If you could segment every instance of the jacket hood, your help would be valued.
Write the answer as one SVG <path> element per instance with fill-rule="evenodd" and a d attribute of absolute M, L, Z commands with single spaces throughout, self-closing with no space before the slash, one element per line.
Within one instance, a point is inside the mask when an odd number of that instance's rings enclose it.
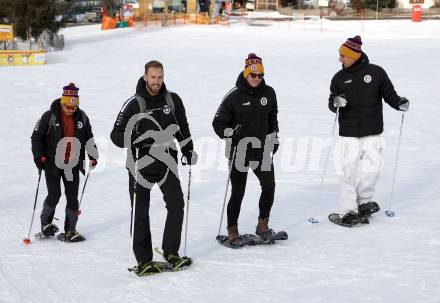
<path fill-rule="evenodd" d="M 250 86 L 246 79 L 244 77 L 243 72 L 240 72 L 236 81 L 236 87 L 245 92 L 249 94 L 254 94 L 259 92 L 263 90 L 266 86 L 266 84 L 264 78 L 262 80 L 258 86 L 256 87 L 254 87 Z"/>
<path fill-rule="evenodd" d="M 146 82 L 143 77 L 140 77 L 139 79 L 136 88 L 136 93 L 145 99 L 150 99 L 154 101 L 157 100 L 159 100 L 165 97 L 165 92 L 166 94 L 167 90 L 165 83 L 163 83 L 161 88 L 159 94 L 154 96 L 151 96 L 146 87 Z"/>

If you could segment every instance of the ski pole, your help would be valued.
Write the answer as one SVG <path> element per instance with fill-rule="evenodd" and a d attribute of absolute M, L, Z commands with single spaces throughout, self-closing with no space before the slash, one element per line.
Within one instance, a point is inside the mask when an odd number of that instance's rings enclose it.
<path fill-rule="evenodd" d="M 24 244 L 28 245 L 31 244 L 30 235 L 34 219 L 35 212 L 39 189 L 40 182 L 42 173 L 42 169 L 38 169 L 38 174 L 39 174 L 37 186 L 34 203 L 32 216 L 30 226 L 27 237 L 23 239 Z"/>
<path fill-rule="evenodd" d="M 133 190 L 133 202 L 131 216 L 131 225 L 130 230 L 131 240 L 131 244 L 129 258 L 129 268 L 132 268 L 132 256 L 134 247 L 134 239 L 133 232 L 134 234 L 135 213 L 136 209 L 137 191 L 137 184 L 138 164 L 138 159 L 139 149 L 137 146 L 135 149 L 135 172 Z"/>
<path fill-rule="evenodd" d="M 393 175 L 392 184 L 389 201 L 388 208 L 389 209 L 385 211 L 385 214 L 389 217 L 394 217 L 394 213 L 391 209 L 394 196 L 395 182 L 397 172 L 400 149 L 400 148 L 402 133 L 404 118 L 404 112 L 402 112 L 402 115 L 400 128 L 397 148 L 396 157 Z"/>
<path fill-rule="evenodd" d="M 188 225 L 189 207 L 190 197 L 191 179 L 192 174 L 191 170 L 191 166 L 189 166 L 188 186 L 187 199 L 186 212 L 185 225 L 184 248 L 184 256 L 186 256 L 187 246 L 187 241 Z"/>
<path fill-rule="evenodd" d="M 80 198 L 80 200 L 79 202 L 77 214 L 78 216 L 81 215 L 81 210 L 80 208 L 82 203 L 82 199 L 84 194 L 85 189 L 90 173 L 92 169 L 92 165 L 90 163 L 89 165 L 89 169 L 85 179 L 82 191 Z"/>
<path fill-rule="evenodd" d="M 222 209 L 221 217 L 219 226 L 218 233 L 217 237 L 220 236 L 221 229 L 224 213 L 224 212 L 226 201 L 228 190 L 230 178 L 234 162 L 237 148 L 237 146 L 234 146 L 232 157 L 229 161 L 228 165 L 229 167 L 226 187 L 225 191 L 223 204 Z"/>
<path fill-rule="evenodd" d="M 326 174 L 328 163 L 331 147 L 330 149 L 330 145 L 327 151 L 324 167 L 324 170 L 321 178 L 320 187 L 318 194 L 317 201 L 315 205 L 315 215 L 317 212 L 317 208 L 320 201 L 323 188 L 324 181 Z M 336 111 L 331 134 L 331 137 L 333 140 L 337 120 L 338 118 L 339 110 L 339 106 Z M 313 224 L 316 224 L 320 222 L 314 217 L 308 219 L 308 221 Z"/>

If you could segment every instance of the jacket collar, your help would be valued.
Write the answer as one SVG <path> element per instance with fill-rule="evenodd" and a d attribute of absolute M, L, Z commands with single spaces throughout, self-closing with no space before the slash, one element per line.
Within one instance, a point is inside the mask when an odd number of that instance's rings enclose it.
<path fill-rule="evenodd" d="M 361 57 L 350 66 L 351 67 L 345 68 L 343 66 L 343 70 L 349 72 L 354 72 L 360 69 L 361 69 L 369 63 L 369 59 L 367 55 L 363 52 L 362 51 Z"/>
<path fill-rule="evenodd" d="M 163 83 L 160 91 L 158 95 L 152 96 L 151 96 L 146 87 L 146 83 L 142 76 L 140 77 L 137 84 L 136 89 L 136 94 L 140 95 L 142 97 L 146 100 L 150 100 L 154 102 L 160 101 L 161 100 L 165 98 L 165 93 L 166 95 L 167 89 L 165 83 Z"/>
<path fill-rule="evenodd" d="M 242 72 L 240 72 L 236 81 L 236 87 L 242 91 L 246 92 L 245 93 L 253 95 L 256 94 L 261 93 L 259 92 L 263 91 L 266 86 L 265 80 L 263 79 L 257 87 L 253 87 L 249 85 Z"/>

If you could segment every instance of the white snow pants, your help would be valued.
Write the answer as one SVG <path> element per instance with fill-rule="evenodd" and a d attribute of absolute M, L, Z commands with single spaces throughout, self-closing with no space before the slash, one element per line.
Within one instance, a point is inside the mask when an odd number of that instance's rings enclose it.
<path fill-rule="evenodd" d="M 345 214 L 350 211 L 357 211 L 358 205 L 372 201 L 375 190 L 375 186 L 381 169 L 383 164 L 382 155 L 382 151 L 383 143 L 380 135 L 375 135 L 358 138 L 352 137 L 341 137 L 338 143 L 339 155 L 342 166 L 343 174 L 341 187 L 340 208 L 340 214 Z"/>

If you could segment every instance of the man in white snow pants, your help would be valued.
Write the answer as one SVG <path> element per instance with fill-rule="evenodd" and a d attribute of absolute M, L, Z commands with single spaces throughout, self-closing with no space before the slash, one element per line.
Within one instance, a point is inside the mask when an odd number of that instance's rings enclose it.
<path fill-rule="evenodd" d="M 383 131 L 383 108 L 382 99 L 396 110 L 407 111 L 409 107 L 409 102 L 406 98 L 398 96 L 394 89 L 393 85 L 386 73 L 381 67 L 370 63 L 368 57 L 361 49 L 362 42 L 360 36 L 354 36 L 341 45 L 339 49 L 339 60 L 343 66 L 341 70 L 334 75 L 330 87 L 329 108 L 333 113 L 339 111 L 339 134 L 341 138 L 339 142 L 339 152 L 344 176 L 341 187 L 340 210 L 340 216 L 343 223 L 352 225 L 361 222 L 368 216 L 378 211 L 380 207 L 373 199 L 376 184 L 382 164 L 382 151 L 383 145 L 381 135 Z"/>

